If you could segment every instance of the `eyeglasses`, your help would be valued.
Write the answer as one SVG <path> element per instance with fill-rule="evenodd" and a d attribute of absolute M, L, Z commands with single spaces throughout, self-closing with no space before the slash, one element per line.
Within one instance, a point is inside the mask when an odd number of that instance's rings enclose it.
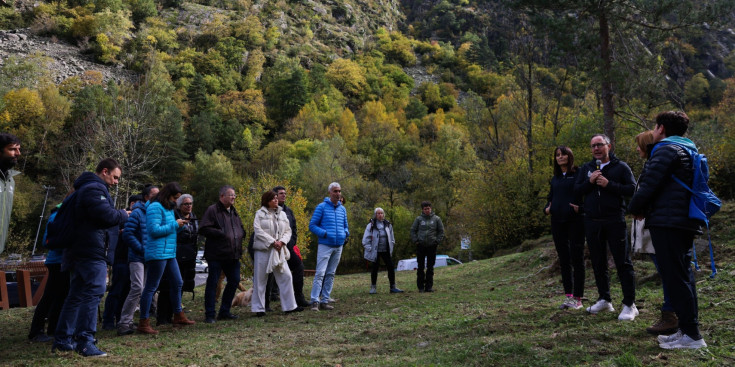
<path fill-rule="evenodd" d="M 593 149 L 597 148 L 601 148 L 607 145 L 606 143 L 595 143 L 590 145 L 590 147 Z"/>
<path fill-rule="evenodd" d="M 194 204 L 190 202 L 187 203 L 182 203 L 181 206 L 191 206 Z"/>

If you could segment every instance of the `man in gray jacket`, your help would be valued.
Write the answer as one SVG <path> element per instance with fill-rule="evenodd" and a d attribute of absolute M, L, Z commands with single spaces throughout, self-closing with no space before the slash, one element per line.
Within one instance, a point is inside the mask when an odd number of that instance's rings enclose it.
<path fill-rule="evenodd" d="M 419 292 L 433 292 L 433 276 L 438 244 L 444 239 L 444 228 L 441 219 L 432 212 L 431 202 L 427 201 L 421 202 L 422 214 L 415 219 L 411 228 L 411 240 L 417 247 L 417 262 L 418 266 L 417 273 L 417 285 Z M 426 273 L 423 272 L 426 267 Z"/>
<path fill-rule="evenodd" d="M 15 186 L 14 176 L 21 172 L 12 169 L 17 163 L 20 156 L 20 140 L 16 136 L 6 133 L 1 133 L 0 136 L 0 254 L 4 251 L 6 239 L 7 239 L 12 210 Z"/>

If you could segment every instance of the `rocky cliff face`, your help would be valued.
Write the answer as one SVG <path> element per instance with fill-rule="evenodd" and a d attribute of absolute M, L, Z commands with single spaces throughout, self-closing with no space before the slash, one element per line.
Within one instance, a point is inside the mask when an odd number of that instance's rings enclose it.
<path fill-rule="evenodd" d="M 96 63 L 91 56 L 83 54 L 79 47 L 47 37 L 38 37 L 32 35 L 25 29 L 9 31 L 0 31 L 0 67 L 10 55 L 25 56 L 39 51 L 53 60 L 50 68 L 55 82 L 58 83 L 69 77 L 82 74 L 86 71 L 99 71 L 104 77 L 105 81 L 112 79 L 117 80 L 131 80 L 136 77 L 136 73 L 120 68 L 112 67 Z"/>

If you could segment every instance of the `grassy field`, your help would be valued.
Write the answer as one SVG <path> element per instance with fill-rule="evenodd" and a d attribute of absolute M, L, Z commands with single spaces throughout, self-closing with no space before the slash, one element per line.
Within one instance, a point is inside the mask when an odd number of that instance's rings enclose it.
<path fill-rule="evenodd" d="M 525 251 L 448 268 L 437 268 L 435 279 L 436 294 L 421 294 L 415 291 L 415 272 L 398 272 L 397 282 L 407 293 L 389 294 L 386 273 L 380 273 L 377 295 L 369 295 L 369 273 L 336 277 L 333 295 L 338 300 L 333 311 L 308 311 L 288 316 L 278 311 L 261 318 L 250 318 L 249 309 L 234 309 L 242 318 L 210 325 L 203 323 L 203 288 L 197 288 L 196 299 L 184 296 L 185 306 L 197 324 L 186 328 L 160 327 L 158 336 L 135 335 L 117 338 L 114 331 L 98 332 L 99 347 L 110 355 L 100 359 L 85 359 L 73 353 L 55 355 L 50 352 L 50 344 L 29 344 L 26 339 L 33 308 L 0 311 L 0 364 L 18 366 L 71 365 L 184 366 L 361 366 L 450 365 L 473 366 L 716 366 L 735 365 L 735 304 L 733 292 L 735 269 L 735 244 L 727 234 L 735 231 L 729 222 L 732 212 L 730 207 L 723 215 L 716 240 L 719 275 L 710 280 L 708 267 L 697 273 L 701 330 L 709 348 L 697 350 L 663 351 L 644 329 L 658 318 L 662 296 L 652 263 L 639 258 L 634 262 L 638 278 L 637 304 L 641 315 L 633 322 L 617 321 L 622 296 L 617 278 L 612 270 L 612 294 L 616 312 L 593 315 L 581 311 L 562 311 L 557 308 L 563 298 L 558 270 L 553 267 L 556 256 L 551 243 L 543 239 L 523 247 Z M 595 301 L 596 293 L 591 270 L 588 265 L 585 307 Z"/>

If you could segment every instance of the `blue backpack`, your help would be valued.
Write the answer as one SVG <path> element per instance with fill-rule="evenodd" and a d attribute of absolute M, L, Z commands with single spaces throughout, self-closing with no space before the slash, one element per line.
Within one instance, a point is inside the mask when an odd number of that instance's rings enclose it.
<path fill-rule="evenodd" d="M 681 180 L 672 174 L 672 179 L 692 193 L 689 206 L 689 218 L 696 219 L 704 222 L 707 229 L 709 244 L 712 273 L 710 277 L 713 279 L 717 272 L 714 261 L 713 252 L 709 230 L 709 218 L 720 210 L 722 204 L 720 199 L 716 196 L 708 186 L 709 174 L 709 168 L 706 156 L 683 145 L 672 142 L 660 142 L 654 146 L 651 156 L 660 145 L 676 144 L 688 152 L 691 156 L 693 168 L 693 176 L 692 187 L 690 187 Z M 695 267 L 698 271 L 699 269 L 696 258 L 696 251 L 693 251 Z"/>

